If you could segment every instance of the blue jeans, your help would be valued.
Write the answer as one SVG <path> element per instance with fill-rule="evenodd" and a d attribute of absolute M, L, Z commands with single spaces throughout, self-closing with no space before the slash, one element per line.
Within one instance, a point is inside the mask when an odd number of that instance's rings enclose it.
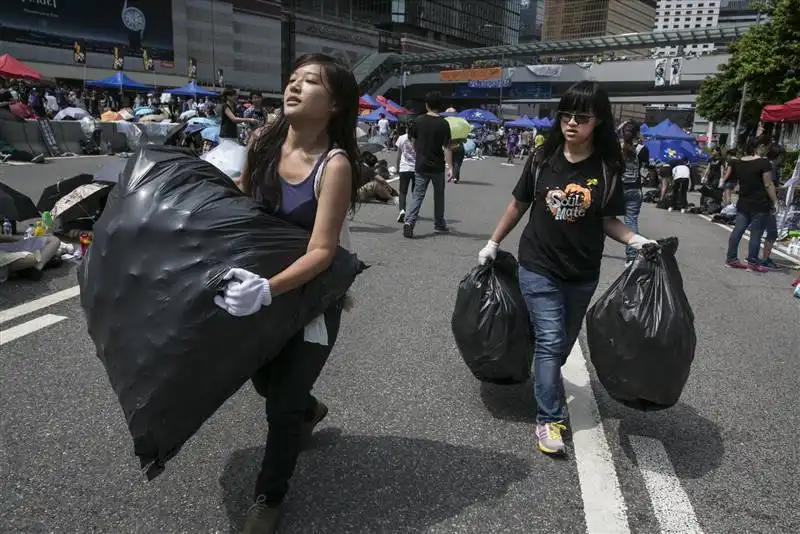
<path fill-rule="evenodd" d="M 727 254 L 727 261 L 735 261 L 738 257 L 738 250 L 740 242 L 746 230 L 750 227 L 750 238 L 749 240 L 747 262 L 758 262 L 762 235 L 769 221 L 770 213 L 748 213 L 738 212 L 736 216 L 734 228 L 729 238 Z"/>
<path fill-rule="evenodd" d="M 640 188 L 624 189 L 624 205 L 625 209 L 624 220 L 624 224 L 634 233 L 638 234 L 638 219 L 641 209 L 643 196 Z M 627 260 L 631 261 L 635 258 L 637 251 L 632 247 L 626 245 L 626 256 Z"/>
<path fill-rule="evenodd" d="M 541 275 L 520 267 L 519 272 L 519 285 L 529 313 L 529 318 L 535 338 L 533 369 L 534 381 L 534 395 L 537 405 L 537 423 L 560 421 L 565 419 L 563 387 L 561 368 L 578 337 L 585 314 L 598 284 L 598 280 L 582 282 L 566 282 Z"/>
<path fill-rule="evenodd" d="M 405 220 L 404 224 L 413 228 L 419 215 L 419 212 L 425 197 L 429 183 L 432 183 L 434 192 L 434 224 L 436 228 L 446 228 L 447 224 L 444 217 L 445 197 L 445 173 L 421 173 L 417 172 L 415 175 L 411 204 L 405 216 Z"/>

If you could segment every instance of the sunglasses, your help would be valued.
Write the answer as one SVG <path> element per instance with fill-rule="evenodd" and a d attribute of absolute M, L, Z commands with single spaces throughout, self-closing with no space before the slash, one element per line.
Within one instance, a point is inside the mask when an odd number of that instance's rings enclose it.
<path fill-rule="evenodd" d="M 568 123 L 573 120 L 578 124 L 586 124 L 592 120 L 594 116 L 590 114 L 584 113 L 566 112 L 562 111 L 558 112 L 561 122 Z"/>

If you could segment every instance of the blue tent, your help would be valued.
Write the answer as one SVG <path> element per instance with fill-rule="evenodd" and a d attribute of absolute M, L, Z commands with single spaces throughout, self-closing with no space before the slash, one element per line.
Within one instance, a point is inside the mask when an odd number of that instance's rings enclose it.
<path fill-rule="evenodd" d="M 524 128 L 529 129 L 536 128 L 536 123 L 526 115 L 524 115 L 516 120 L 504 122 L 506 127 L 519 128 Z"/>
<path fill-rule="evenodd" d="M 458 116 L 458 113 L 456 112 L 443 112 L 439 114 L 440 116 L 445 117 Z"/>
<path fill-rule="evenodd" d="M 688 141 L 694 141 L 694 139 L 691 135 L 687 134 L 677 125 L 668 119 L 665 120 L 653 127 L 648 129 L 645 136 L 657 139 L 683 140 Z"/>
<path fill-rule="evenodd" d="M 357 120 L 364 122 L 374 122 L 380 120 L 380 114 L 384 114 L 386 119 L 390 122 L 399 122 L 397 118 L 393 115 L 388 112 L 385 108 L 381 107 L 374 110 L 368 114 L 359 116 Z"/>
<path fill-rule="evenodd" d="M 360 97 L 362 99 L 368 103 L 373 107 L 378 108 L 379 108 L 383 106 L 374 98 L 370 95 L 365 93 L 365 94 Z"/>
<path fill-rule="evenodd" d="M 470 122 L 475 122 L 479 123 L 488 122 L 500 122 L 497 116 L 487 110 L 479 109 L 468 109 L 458 113 L 458 116 Z"/>
<path fill-rule="evenodd" d="M 555 123 L 554 119 L 546 118 L 547 117 L 543 118 L 538 118 L 533 120 L 534 124 L 536 128 L 550 128 Z"/>
<path fill-rule="evenodd" d="M 199 96 L 204 97 L 217 97 L 218 94 L 198 86 L 194 80 L 192 80 L 187 85 L 163 91 L 172 95 L 180 96 L 193 97 L 195 98 Z"/>
<path fill-rule="evenodd" d="M 105 88 L 124 90 L 139 90 L 141 91 L 150 90 L 152 86 L 140 83 L 128 77 L 122 72 L 118 72 L 110 77 L 98 80 L 88 81 L 85 83 L 90 86 Z"/>
<path fill-rule="evenodd" d="M 651 162 L 661 162 L 670 163 L 681 159 L 685 159 L 690 163 L 697 163 L 701 161 L 705 161 L 709 158 L 695 143 L 683 140 L 661 139 L 649 139 L 644 143 L 648 150 Z"/>

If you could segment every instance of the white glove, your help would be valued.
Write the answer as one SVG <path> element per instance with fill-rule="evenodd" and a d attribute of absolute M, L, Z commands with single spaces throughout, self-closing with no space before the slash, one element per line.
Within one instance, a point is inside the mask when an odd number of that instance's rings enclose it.
<path fill-rule="evenodd" d="M 490 261 L 496 259 L 497 253 L 499 249 L 499 243 L 489 240 L 485 246 L 480 250 L 478 257 L 480 265 L 486 265 Z"/>
<path fill-rule="evenodd" d="M 246 316 L 254 314 L 262 308 L 271 304 L 271 293 L 268 280 L 246 270 L 238 268 L 233 268 L 226 273 L 222 280 L 228 281 L 223 291 L 223 295 L 214 296 L 214 303 L 218 306 L 234 316 Z"/>
<path fill-rule="evenodd" d="M 651 244 L 656 244 L 657 246 L 657 241 L 649 239 L 635 233 L 629 241 L 627 245 L 636 250 L 641 250 L 644 245 Z"/>

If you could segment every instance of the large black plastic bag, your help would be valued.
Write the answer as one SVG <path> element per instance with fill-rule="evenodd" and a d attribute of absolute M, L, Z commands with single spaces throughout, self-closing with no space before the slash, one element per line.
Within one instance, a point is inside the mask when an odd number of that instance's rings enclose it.
<path fill-rule="evenodd" d="M 78 272 L 82 304 L 87 320 L 88 330 L 124 412 L 134 443 L 135 452 L 150 479 L 158 475 L 167 462 L 207 419 L 297 332 L 343 296 L 364 264 L 340 247 L 330 269 L 300 289 L 276 297 L 270 306 L 249 317 L 233 317 L 212 302 L 223 284 L 221 278 L 230 267 L 241 267 L 268 277 L 284 269 L 306 251 L 309 233 L 264 213 L 257 204 L 237 190 L 231 180 L 210 164 L 178 148 L 149 145 L 129 161 L 94 230 L 94 240 Z"/>
<path fill-rule="evenodd" d="M 452 319 L 452 329 L 456 343 L 466 364 L 475 377 L 482 381 L 497 384 L 512 384 L 525 382 L 529 378 L 533 354 L 533 343 L 527 308 L 518 284 L 518 264 L 513 255 L 504 251 L 499 251 L 496 259 L 485 266 L 476 266 L 460 282 Z"/>
<path fill-rule="evenodd" d="M 635 409 L 650 410 L 668 408 L 677 402 L 688 378 L 695 353 L 696 337 L 693 312 L 683 288 L 683 282 L 675 257 L 678 246 L 678 239 L 673 237 L 659 241 L 660 249 L 656 254 L 639 254 L 634 261 L 591 308 L 587 315 L 587 336 L 591 359 L 600 381 L 611 397 Z"/>

